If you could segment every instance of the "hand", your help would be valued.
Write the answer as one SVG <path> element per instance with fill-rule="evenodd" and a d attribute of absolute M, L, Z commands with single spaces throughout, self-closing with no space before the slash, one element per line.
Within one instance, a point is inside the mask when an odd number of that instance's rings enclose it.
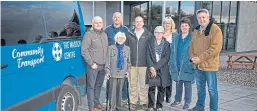
<path fill-rule="evenodd" d="M 124 76 L 129 77 L 129 72 L 126 72 L 126 75 Z"/>
<path fill-rule="evenodd" d="M 152 72 L 156 71 L 154 67 L 150 67 L 150 71 Z"/>
<path fill-rule="evenodd" d="M 152 78 L 156 77 L 157 74 L 156 71 L 152 71 L 154 72 L 151 72 L 151 76 Z"/>
<path fill-rule="evenodd" d="M 110 78 L 110 74 L 106 74 L 106 79 L 109 80 Z"/>
<path fill-rule="evenodd" d="M 190 60 L 192 60 L 194 64 L 199 64 L 201 61 L 199 57 L 194 57 Z"/>
<path fill-rule="evenodd" d="M 91 67 L 93 69 L 97 69 L 98 67 L 95 62 Z"/>

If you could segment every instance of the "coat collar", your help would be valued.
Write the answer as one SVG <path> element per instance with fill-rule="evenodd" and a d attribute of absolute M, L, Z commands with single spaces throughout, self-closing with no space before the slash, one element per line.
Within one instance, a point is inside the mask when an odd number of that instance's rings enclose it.
<path fill-rule="evenodd" d="M 213 24 L 213 21 L 211 19 L 209 23 L 206 27 L 205 30 L 205 36 L 208 36 L 210 32 L 212 24 Z M 200 25 L 198 25 L 195 29 L 199 31 L 200 27 Z"/>
<path fill-rule="evenodd" d="M 133 37 L 137 39 L 135 32 L 135 29 L 132 30 L 128 32 L 133 35 Z M 148 30 L 144 27 L 143 26 L 144 30 L 144 31 L 140 38 L 144 36 L 146 35 L 144 34 L 146 34 Z"/>
<path fill-rule="evenodd" d="M 155 52 L 156 54 L 155 49 L 155 44 L 154 46 L 155 42 L 155 39 L 150 39 L 151 44 L 149 44 L 151 48 L 151 52 L 152 50 L 151 54 L 153 54 L 154 59 L 153 57 L 154 61 L 156 61 L 156 56 Z M 167 51 L 166 46 L 166 45 L 170 45 L 169 44 L 163 36 L 164 46 L 163 44 L 163 49 L 161 50 L 163 50 L 161 54 L 161 58 L 164 54 L 165 52 L 166 49 Z"/>

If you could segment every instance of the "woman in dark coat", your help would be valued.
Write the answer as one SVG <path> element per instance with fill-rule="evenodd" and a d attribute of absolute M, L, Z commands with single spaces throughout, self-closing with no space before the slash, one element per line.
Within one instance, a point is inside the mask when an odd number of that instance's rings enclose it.
<path fill-rule="evenodd" d="M 164 28 L 161 26 L 157 26 L 154 31 L 155 38 L 151 39 L 150 40 L 148 45 L 147 54 L 147 67 L 146 82 L 149 86 L 148 95 L 148 106 L 149 110 L 152 110 L 154 108 L 155 94 L 155 87 L 158 87 L 158 92 L 156 106 L 157 110 L 162 109 L 162 104 L 164 100 L 164 88 L 171 85 L 171 77 L 169 73 L 169 68 L 168 64 L 170 56 L 170 49 L 169 42 L 167 42 L 163 36 L 164 32 Z"/>

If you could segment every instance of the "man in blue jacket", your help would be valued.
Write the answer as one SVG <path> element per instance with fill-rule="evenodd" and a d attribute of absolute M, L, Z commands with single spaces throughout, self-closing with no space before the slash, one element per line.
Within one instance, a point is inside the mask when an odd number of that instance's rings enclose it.
<path fill-rule="evenodd" d="M 114 36 L 115 36 L 117 32 L 122 32 L 126 34 L 128 32 L 128 28 L 126 26 L 122 25 L 123 20 L 122 15 L 120 12 L 115 12 L 113 15 L 113 24 L 110 25 L 106 27 L 105 31 L 106 35 L 107 33 L 109 46 L 115 44 Z"/>
<path fill-rule="evenodd" d="M 115 12 L 113 15 L 113 24 L 112 24 L 106 27 L 108 28 L 105 29 L 105 33 L 106 33 L 108 38 L 108 42 L 109 46 L 115 44 L 114 36 L 119 32 L 123 32 L 123 33 L 127 34 L 128 30 L 128 28 L 126 26 L 122 25 L 123 20 L 122 15 L 120 12 Z M 128 86 L 128 81 L 125 81 L 124 84 L 122 91 L 122 99 L 124 103 L 127 103 L 128 97 L 127 98 L 128 93 L 127 84 Z"/>

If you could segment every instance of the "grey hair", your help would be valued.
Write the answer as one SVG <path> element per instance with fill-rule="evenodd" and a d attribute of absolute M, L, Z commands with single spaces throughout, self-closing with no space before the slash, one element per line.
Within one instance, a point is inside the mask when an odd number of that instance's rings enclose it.
<path fill-rule="evenodd" d="M 92 25 L 93 24 L 95 20 L 99 20 L 103 22 L 103 19 L 99 16 L 95 16 L 92 21 Z"/>
<path fill-rule="evenodd" d="M 117 41 L 118 37 L 124 37 L 125 38 L 124 43 L 126 41 L 126 37 L 125 33 L 121 32 L 118 32 L 114 37 L 115 43 Z"/>
<path fill-rule="evenodd" d="M 202 12 L 206 13 L 208 16 L 209 18 L 209 11 L 206 9 L 201 9 L 197 10 L 197 14 L 196 12 L 197 15 Z"/>

